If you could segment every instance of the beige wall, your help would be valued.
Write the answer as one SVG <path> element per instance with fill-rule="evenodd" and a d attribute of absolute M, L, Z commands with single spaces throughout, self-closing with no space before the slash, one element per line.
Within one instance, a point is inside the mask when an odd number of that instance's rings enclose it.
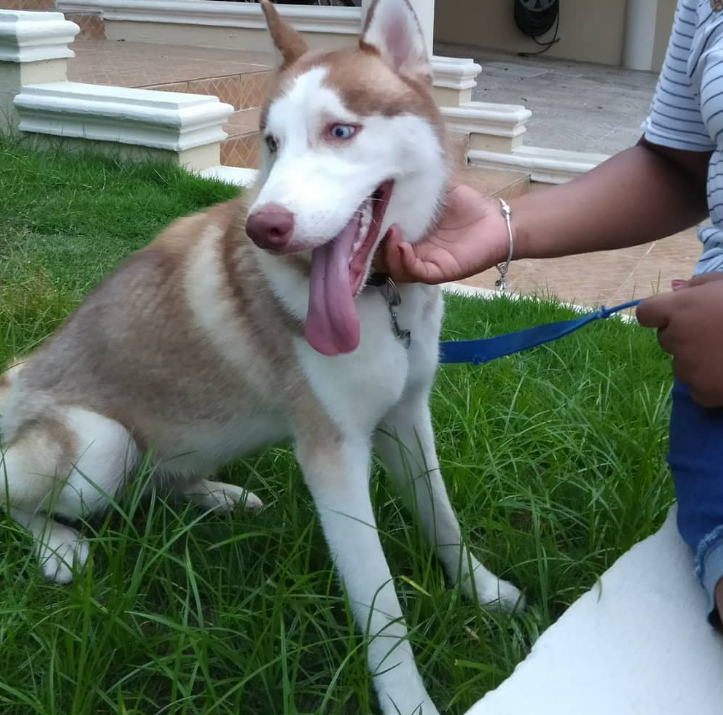
<path fill-rule="evenodd" d="M 219 26 L 190 25 L 167 23 L 109 20 L 105 20 L 105 33 L 108 40 L 117 40 L 209 47 L 234 50 L 241 49 L 252 51 L 274 52 L 274 49 L 267 31 L 263 29 L 239 28 L 227 28 Z M 338 49 L 353 45 L 358 40 L 355 35 L 311 32 L 301 33 L 313 49 Z"/>
<path fill-rule="evenodd" d="M 559 42 L 550 49 L 548 55 L 562 58 L 616 65 L 621 63 L 625 22 L 626 0 L 571 0 L 561 2 Z M 437 41 L 458 43 L 511 52 L 533 52 L 541 48 L 519 31 L 513 20 L 513 0 L 436 0 L 435 37 Z"/>
<path fill-rule="evenodd" d="M 627 0 L 569 0 L 561 2 L 559 41 L 546 54 L 555 57 L 620 66 L 623 56 Z M 519 31 L 514 23 L 513 0 L 436 0 L 435 37 L 437 41 L 455 43 L 508 52 L 533 52 L 541 48 Z M 658 0 L 652 68 L 658 71 L 664 56 L 672 24 L 676 0 Z M 553 37 L 551 32 L 544 39 Z"/>

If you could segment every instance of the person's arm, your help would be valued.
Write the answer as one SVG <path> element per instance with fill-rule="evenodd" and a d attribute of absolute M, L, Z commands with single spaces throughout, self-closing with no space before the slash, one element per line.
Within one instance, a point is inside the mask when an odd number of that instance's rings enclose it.
<path fill-rule="evenodd" d="M 677 150 L 655 145 L 642 138 L 636 146 L 617 155 L 573 181 L 544 191 L 533 192 L 510 202 L 513 211 L 517 258 L 543 258 L 627 247 L 646 243 L 675 234 L 702 221 L 707 215 L 706 181 L 710 153 Z"/>
<path fill-rule="evenodd" d="M 636 146 L 619 154 L 569 183 L 533 192 L 511 201 L 514 242 L 514 258 L 545 258 L 633 246 L 668 236 L 701 222 L 707 214 L 706 181 L 710 152 L 686 151 L 658 146 L 642 138 Z M 488 269 L 507 258 L 509 246 L 507 229 L 497 199 L 487 199 L 468 187 L 456 184 L 452 189 L 437 226 L 431 235 L 414 245 L 406 243 L 395 227 L 391 230 L 375 264 L 398 281 L 437 283 L 462 279 Z"/>

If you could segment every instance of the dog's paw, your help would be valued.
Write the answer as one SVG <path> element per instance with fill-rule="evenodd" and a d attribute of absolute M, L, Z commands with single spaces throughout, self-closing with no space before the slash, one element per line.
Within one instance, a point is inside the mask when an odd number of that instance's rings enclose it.
<path fill-rule="evenodd" d="M 36 543 L 36 548 L 42 571 L 45 577 L 59 584 L 68 584 L 73 580 L 74 570 L 80 571 L 84 568 L 89 553 L 88 544 L 82 539 L 77 531 L 69 527 L 56 523 L 48 524 L 41 540 Z"/>
<path fill-rule="evenodd" d="M 264 507 L 261 499 L 253 493 L 239 486 L 220 482 L 204 480 L 202 483 L 187 489 L 186 494 L 203 508 L 209 510 L 223 512 L 235 510 L 239 506 L 247 510 L 255 511 Z"/>
<path fill-rule="evenodd" d="M 509 582 L 495 578 L 482 578 L 478 577 L 475 581 L 474 585 L 478 602 L 484 608 L 491 610 L 499 610 L 506 613 L 518 613 L 524 610 L 526 606 L 526 599 L 519 589 Z M 462 585 L 463 592 L 468 598 L 473 598 L 473 584 L 471 579 L 467 578 Z"/>
<path fill-rule="evenodd" d="M 498 580 L 497 587 L 494 599 L 485 604 L 485 608 L 498 608 L 504 612 L 509 613 L 519 613 L 525 610 L 526 604 L 526 598 L 518 588 L 511 583 L 503 580 Z"/>

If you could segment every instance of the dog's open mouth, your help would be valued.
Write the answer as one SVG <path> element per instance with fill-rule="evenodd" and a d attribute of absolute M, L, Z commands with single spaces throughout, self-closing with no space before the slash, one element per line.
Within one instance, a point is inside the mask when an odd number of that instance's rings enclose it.
<path fill-rule="evenodd" d="M 331 356 L 351 352 L 359 345 L 360 327 L 354 299 L 361 288 L 368 266 L 370 253 L 376 244 L 392 191 L 393 181 L 386 181 L 377 188 L 375 192 L 364 201 L 344 228 L 335 238 L 313 251 L 310 281 L 309 306 L 305 328 L 305 337 L 312 347 L 322 354 Z"/>

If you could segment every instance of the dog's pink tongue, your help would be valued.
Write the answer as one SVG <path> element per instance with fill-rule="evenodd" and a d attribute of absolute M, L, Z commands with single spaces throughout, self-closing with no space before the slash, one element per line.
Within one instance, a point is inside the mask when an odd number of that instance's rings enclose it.
<path fill-rule="evenodd" d="M 306 339 L 314 349 L 325 355 L 331 356 L 354 351 L 358 345 L 360 337 L 360 326 L 350 282 L 349 265 L 354 242 L 359 232 L 360 224 L 360 217 L 357 213 L 338 236 L 321 247 L 314 249 L 312 256 L 309 305 L 305 328 Z"/>

